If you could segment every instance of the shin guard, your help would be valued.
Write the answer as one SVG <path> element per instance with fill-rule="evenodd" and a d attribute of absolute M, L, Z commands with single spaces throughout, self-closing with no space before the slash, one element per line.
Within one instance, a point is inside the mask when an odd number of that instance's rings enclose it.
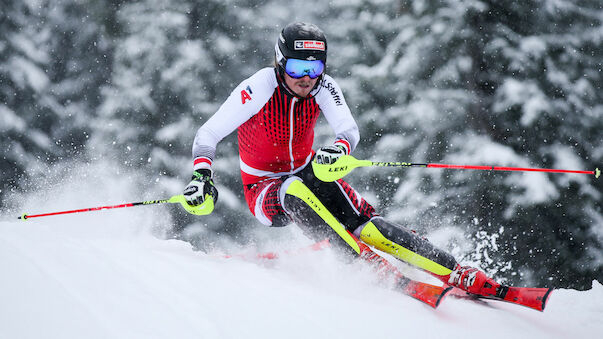
<path fill-rule="evenodd" d="M 395 257 L 420 268 L 428 272 L 437 277 L 448 276 L 457 265 L 456 260 L 451 255 L 444 251 L 437 248 L 427 240 L 420 237 L 414 233 L 400 226 L 390 223 L 379 217 L 371 219 L 366 225 L 364 225 L 358 235 L 361 240 L 370 245 Z"/>
<path fill-rule="evenodd" d="M 316 240 L 321 240 L 327 237 L 333 245 L 350 249 L 356 254 L 360 254 L 361 250 L 357 242 L 354 238 L 348 231 L 333 215 L 302 181 L 294 177 L 289 179 L 283 184 L 284 194 L 281 199 L 284 209 L 305 233 Z"/>

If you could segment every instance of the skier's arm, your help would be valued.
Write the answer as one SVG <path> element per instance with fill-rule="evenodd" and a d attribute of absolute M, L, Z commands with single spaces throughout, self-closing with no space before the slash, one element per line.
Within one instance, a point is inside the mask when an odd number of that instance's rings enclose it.
<path fill-rule="evenodd" d="M 190 206 L 197 206 L 203 204 L 208 194 L 216 203 L 218 194 L 213 181 L 213 171 L 211 167 L 216 151 L 217 144 L 224 138 L 259 111 L 264 104 L 269 100 L 276 86 L 276 81 L 273 68 L 265 68 L 244 81 L 235 88 L 227 99 L 214 115 L 198 129 L 192 146 L 193 162 L 193 175 L 190 182 L 184 189 L 184 195 Z"/>
<path fill-rule="evenodd" d="M 318 150 L 315 159 L 317 163 L 327 164 L 335 162 L 341 155 L 349 154 L 354 150 L 358 143 L 359 139 L 359 134 L 358 127 L 345 100 L 340 88 L 332 78 L 325 74 L 323 80 L 320 85 L 321 87 L 316 96 L 316 100 L 319 105 L 329 124 L 334 131 L 336 136 L 333 145 L 322 147 Z"/>
<path fill-rule="evenodd" d="M 211 169 L 211 165 L 215 156 L 216 148 L 217 144 L 223 139 L 258 112 L 261 108 L 270 98 L 277 84 L 273 68 L 264 68 L 238 85 L 214 115 L 198 129 L 193 143 L 192 154 L 194 161 L 194 170 L 203 169 Z"/>
<path fill-rule="evenodd" d="M 329 124 L 336 134 L 334 145 L 344 149 L 346 154 L 350 154 L 356 147 L 359 141 L 359 131 L 356 123 L 346 102 L 342 92 L 338 84 L 329 76 L 325 74 L 320 86 L 322 86 L 316 95 L 316 100 Z"/>

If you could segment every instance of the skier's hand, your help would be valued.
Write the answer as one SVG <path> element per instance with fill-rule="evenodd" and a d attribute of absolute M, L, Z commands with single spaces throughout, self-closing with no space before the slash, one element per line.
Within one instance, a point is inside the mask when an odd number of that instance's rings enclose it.
<path fill-rule="evenodd" d="M 342 146 L 336 145 L 321 147 L 317 152 L 314 161 L 319 164 L 333 164 L 340 157 L 346 154 L 345 150 Z"/>
<path fill-rule="evenodd" d="M 189 206 L 197 206 L 202 204 L 205 202 L 207 193 L 213 198 L 214 204 L 217 203 L 218 197 L 218 192 L 214 185 L 212 177 L 212 171 L 209 169 L 199 169 L 194 172 L 190 183 L 185 188 L 183 194 Z"/>

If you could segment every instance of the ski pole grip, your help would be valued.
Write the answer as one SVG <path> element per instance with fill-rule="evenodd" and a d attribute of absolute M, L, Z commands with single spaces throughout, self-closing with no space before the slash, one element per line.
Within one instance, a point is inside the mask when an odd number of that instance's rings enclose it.
<path fill-rule="evenodd" d="M 354 169 L 358 167 L 365 167 L 372 166 L 374 162 L 367 160 L 359 160 L 350 155 L 342 155 L 334 164 L 319 164 L 314 161 L 311 163 L 314 174 L 319 180 L 326 182 L 332 182 L 342 178 L 348 174 Z"/>

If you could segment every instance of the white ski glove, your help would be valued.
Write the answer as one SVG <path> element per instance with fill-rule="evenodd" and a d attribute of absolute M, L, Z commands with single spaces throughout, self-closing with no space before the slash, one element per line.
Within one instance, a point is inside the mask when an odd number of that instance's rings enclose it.
<path fill-rule="evenodd" d="M 332 164 L 337 161 L 340 156 L 346 155 L 346 151 L 342 146 L 336 145 L 321 147 L 317 152 L 315 158 L 315 162 L 319 164 Z"/>
<path fill-rule="evenodd" d="M 199 169 L 194 172 L 190 183 L 185 188 L 183 194 L 189 206 L 197 206 L 202 204 L 205 202 L 207 193 L 213 198 L 214 204 L 217 203 L 218 197 L 218 192 L 214 185 L 212 178 L 212 171 L 208 169 Z"/>

